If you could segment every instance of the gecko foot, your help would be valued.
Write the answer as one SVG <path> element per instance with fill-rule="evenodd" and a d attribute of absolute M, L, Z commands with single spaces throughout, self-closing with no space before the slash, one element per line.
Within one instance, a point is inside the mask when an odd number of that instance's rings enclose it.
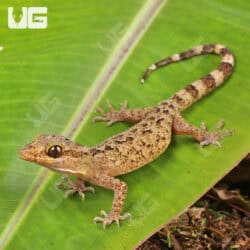
<path fill-rule="evenodd" d="M 127 109 L 127 101 L 124 101 L 121 105 L 121 109 L 119 110 L 115 110 L 110 102 L 107 99 L 107 105 L 109 109 L 109 112 L 105 112 L 102 108 L 98 107 L 97 106 L 96 111 L 100 113 L 101 114 L 100 116 L 96 116 L 93 120 L 94 122 L 99 121 L 107 121 L 107 126 L 110 126 L 115 123 L 123 120 L 122 118 Z"/>
<path fill-rule="evenodd" d="M 223 132 L 222 128 L 224 125 L 224 120 L 220 120 L 217 124 L 216 130 L 213 132 L 208 132 L 206 126 L 204 122 L 202 122 L 201 127 L 201 131 L 203 138 L 200 142 L 200 147 L 203 147 L 210 144 L 214 144 L 218 146 L 219 147 L 221 147 L 220 141 L 224 139 L 225 137 L 233 134 L 233 130 L 224 130 Z"/>
<path fill-rule="evenodd" d="M 104 217 L 95 217 L 94 219 L 94 223 L 101 222 L 103 223 L 103 228 L 105 229 L 107 225 L 109 225 L 113 223 L 114 222 L 119 226 L 121 220 L 130 219 L 132 217 L 130 213 L 125 213 L 124 215 L 109 213 L 109 214 L 107 213 L 103 210 L 101 210 L 100 214 Z"/>
<path fill-rule="evenodd" d="M 63 179 L 68 181 L 68 183 L 64 183 L 64 181 L 56 186 L 61 189 L 66 190 L 65 195 L 66 199 L 69 195 L 72 195 L 76 193 L 78 193 L 82 200 L 86 199 L 85 198 L 85 196 L 84 192 L 89 191 L 93 192 L 94 194 L 94 188 L 92 187 L 86 187 L 83 180 L 79 179 L 78 178 L 76 182 L 74 182 L 66 175 L 62 175 Z"/>

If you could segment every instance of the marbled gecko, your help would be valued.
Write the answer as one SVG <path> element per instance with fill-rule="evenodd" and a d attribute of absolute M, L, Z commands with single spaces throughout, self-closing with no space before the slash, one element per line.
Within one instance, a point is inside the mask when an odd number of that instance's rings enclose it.
<path fill-rule="evenodd" d="M 199 46 L 185 52 L 164 59 L 150 66 L 145 72 L 141 80 L 142 84 L 152 71 L 168 64 L 199 55 L 211 53 L 217 54 L 221 56 L 221 62 L 217 69 L 214 70 L 204 77 L 190 84 L 176 93 L 170 99 L 160 102 L 157 106 L 130 110 L 126 106 L 126 101 L 120 110 L 115 110 L 108 101 L 110 111 L 106 113 L 102 108 L 96 108 L 101 114 L 94 119 L 96 121 L 107 121 L 107 125 L 111 125 L 116 122 L 125 121 L 134 124 L 129 129 L 110 138 L 99 144 L 94 147 L 89 147 L 77 144 L 65 137 L 56 135 L 40 135 L 32 142 L 20 150 L 19 154 L 22 159 L 40 164 L 52 170 L 77 176 L 78 180 L 74 182 L 67 177 L 68 183 L 60 184 L 61 188 L 67 189 L 66 194 L 72 194 L 76 192 L 84 199 L 84 191 L 94 191 L 93 187 L 86 187 L 84 181 L 115 191 L 111 212 L 107 213 L 103 210 L 101 212 L 101 217 L 95 217 L 93 222 L 102 222 L 104 227 L 115 221 L 119 226 L 119 221 L 130 218 L 132 216 L 128 213 L 121 215 L 121 211 L 125 200 L 125 196 L 128 188 L 126 183 L 115 177 L 133 171 L 149 163 L 160 156 L 167 148 L 170 143 L 172 134 L 183 134 L 192 136 L 203 146 L 210 144 L 216 144 L 220 146 L 219 141 L 233 132 L 231 130 L 221 131 L 224 122 L 220 121 L 215 132 L 208 132 L 204 123 L 198 128 L 189 124 L 179 113 L 185 109 L 220 85 L 231 75 L 234 64 L 234 58 L 230 51 L 225 46 L 216 44 Z"/>

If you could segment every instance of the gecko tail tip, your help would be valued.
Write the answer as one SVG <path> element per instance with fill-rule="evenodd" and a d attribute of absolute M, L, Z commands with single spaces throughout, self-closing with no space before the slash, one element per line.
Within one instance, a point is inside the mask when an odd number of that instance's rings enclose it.
<path fill-rule="evenodd" d="M 143 77 L 140 82 L 142 83 L 140 84 L 144 84 L 145 80 Z"/>

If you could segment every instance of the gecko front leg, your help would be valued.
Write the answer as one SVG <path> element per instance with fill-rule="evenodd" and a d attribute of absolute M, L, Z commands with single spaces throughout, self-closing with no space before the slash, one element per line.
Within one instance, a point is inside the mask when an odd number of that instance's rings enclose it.
<path fill-rule="evenodd" d="M 123 214 L 125 215 L 121 215 L 121 211 L 123 206 L 127 190 L 128 189 L 126 183 L 120 180 L 113 177 L 101 175 L 102 176 L 95 177 L 94 181 L 93 183 L 97 185 L 101 186 L 107 189 L 110 189 L 114 191 L 114 195 L 111 212 L 107 213 L 103 210 L 100 212 L 103 217 L 96 217 L 94 218 L 94 222 L 102 222 L 103 224 L 103 228 L 104 228 L 108 225 L 109 225 L 113 222 L 114 222 L 119 226 L 120 219 L 121 220 L 123 220 L 131 218 L 131 215 L 128 213 Z"/>
<path fill-rule="evenodd" d="M 99 121 L 107 121 L 107 126 L 110 126 L 115 123 L 124 121 L 127 122 L 134 124 L 144 119 L 149 113 L 153 111 L 153 110 L 154 109 L 150 108 L 132 109 L 132 110 L 127 109 L 127 101 L 125 101 L 121 104 L 121 108 L 120 110 L 116 110 L 109 101 L 107 101 L 107 105 L 109 109 L 109 112 L 105 112 L 102 108 L 98 107 L 96 109 L 100 114 L 100 116 L 96 116 L 93 120 L 94 122 Z"/>
<path fill-rule="evenodd" d="M 212 132 L 207 131 L 204 121 L 201 125 L 201 128 L 198 128 L 187 123 L 183 117 L 179 114 L 177 114 L 174 119 L 173 126 L 173 132 L 176 134 L 181 134 L 192 135 L 196 140 L 200 142 L 200 146 L 202 147 L 210 144 L 214 144 L 218 146 L 219 147 L 221 147 L 220 141 L 224 139 L 226 136 L 234 134 L 232 130 L 228 130 L 222 131 L 222 128 L 224 124 L 224 121 L 222 120 L 218 122 L 216 130 Z"/>
<path fill-rule="evenodd" d="M 65 193 L 65 197 L 67 197 L 70 195 L 74 195 L 72 194 L 78 193 L 79 195 L 82 199 L 83 200 L 85 199 L 85 195 L 84 192 L 90 191 L 94 193 L 94 189 L 93 187 L 89 187 L 85 186 L 84 180 L 78 178 L 76 182 L 74 182 L 67 176 L 69 175 L 62 175 L 63 179 L 67 180 L 67 183 L 62 182 L 56 186 L 61 189 L 66 190 Z"/>

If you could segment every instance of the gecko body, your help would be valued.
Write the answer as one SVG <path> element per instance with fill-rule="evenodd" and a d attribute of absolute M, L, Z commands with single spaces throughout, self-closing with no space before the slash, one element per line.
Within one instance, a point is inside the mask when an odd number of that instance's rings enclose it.
<path fill-rule="evenodd" d="M 101 115 L 95 118 L 95 121 L 107 121 L 107 125 L 111 125 L 116 122 L 125 121 L 134 124 L 129 129 L 110 138 L 99 144 L 94 147 L 87 147 L 73 142 L 66 137 L 55 135 L 40 135 L 32 142 L 20 150 L 19 154 L 22 159 L 37 163 L 55 171 L 74 175 L 79 178 L 75 183 L 66 177 L 70 182 L 67 184 L 60 184 L 60 187 L 66 189 L 66 194 L 71 194 L 78 192 L 84 199 L 84 192 L 89 191 L 93 191 L 93 188 L 84 186 L 84 180 L 91 183 L 114 191 L 114 197 L 111 212 L 107 213 L 102 210 L 101 213 L 102 217 L 95 217 L 94 222 L 102 222 L 104 227 L 115 221 L 119 226 L 119 221 L 130 217 L 130 213 L 120 214 L 124 203 L 127 187 L 126 183 L 115 177 L 135 170 L 151 162 L 162 154 L 167 148 L 171 141 L 172 134 L 184 134 L 193 136 L 203 146 L 210 144 L 216 144 L 220 146 L 219 141 L 233 132 L 230 130 L 222 131 L 223 121 L 220 121 L 215 132 L 208 132 L 203 122 L 200 129 L 187 123 L 180 113 L 185 109 L 220 85 L 231 75 L 234 64 L 234 58 L 230 51 L 222 45 L 204 45 L 162 60 L 150 66 L 145 72 L 141 80 L 142 84 L 151 72 L 170 63 L 177 62 L 198 55 L 212 53 L 217 54 L 221 56 L 221 63 L 218 68 L 214 70 L 204 77 L 190 84 L 176 93 L 169 99 L 161 102 L 156 107 L 128 110 L 125 102 L 120 110 L 115 110 L 112 105 L 108 102 L 110 112 L 105 112 L 102 108 L 97 108 Z"/>

